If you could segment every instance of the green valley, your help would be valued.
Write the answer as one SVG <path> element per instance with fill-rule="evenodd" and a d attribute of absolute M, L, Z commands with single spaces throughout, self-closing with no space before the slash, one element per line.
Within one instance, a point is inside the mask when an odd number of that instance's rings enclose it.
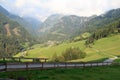
<path fill-rule="evenodd" d="M 84 62 L 88 61 L 92 61 L 100 59 L 113 57 L 115 56 L 119 56 L 120 54 L 120 44 L 119 46 L 120 38 L 120 34 L 116 34 L 118 35 L 112 35 L 108 37 L 100 39 L 96 41 L 95 40 L 94 46 L 93 44 L 91 48 L 85 46 L 85 42 L 83 39 L 83 41 L 63 43 L 55 46 L 41 47 L 42 46 L 38 44 L 33 46 L 31 50 L 27 50 L 27 55 L 24 56 L 27 57 L 33 57 L 37 58 L 35 57 L 39 58 L 46 57 L 50 59 L 51 61 L 52 56 L 56 53 L 57 55 L 61 55 L 63 51 L 64 52 L 67 48 L 74 47 L 78 47 L 83 51 L 87 53 L 87 56 L 83 59 L 71 60 L 74 61 L 86 61 Z M 19 57 L 25 52 L 20 52 L 22 53 L 17 54 L 15 57 Z"/>
<path fill-rule="evenodd" d="M 72 15 L 54 14 L 47 17 L 45 21 L 39 23 L 39 21 L 35 19 L 27 17 L 21 17 L 13 14 L 9 12 L 1 6 L 0 7 L 0 35 L 1 44 L 0 42 L 1 47 L 0 49 L 1 53 L 0 54 L 3 56 L 0 56 L 1 57 L 8 57 L 12 56 L 16 57 L 37 58 L 49 58 L 49 62 L 53 60 L 53 58 L 60 59 L 60 58 L 66 60 L 65 57 L 69 56 L 69 60 L 66 61 L 75 62 L 85 62 L 103 60 L 108 58 L 115 57 L 120 55 L 120 49 L 119 51 L 120 45 L 119 46 L 120 38 L 120 15 L 119 17 L 120 12 L 120 8 L 110 10 L 103 14 L 96 16 L 85 17 L 83 16 Z M 35 28 L 35 29 L 32 28 L 36 27 Z M 80 58 L 77 57 L 79 56 Z"/>
<path fill-rule="evenodd" d="M 119 77 L 120 71 L 120 0 L 0 0 L 0 80 L 120 80 L 120 75 Z"/>

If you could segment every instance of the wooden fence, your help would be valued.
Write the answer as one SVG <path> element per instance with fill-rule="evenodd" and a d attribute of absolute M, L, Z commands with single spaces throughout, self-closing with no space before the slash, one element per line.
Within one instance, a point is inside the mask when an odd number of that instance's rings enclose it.
<path fill-rule="evenodd" d="M 24 70 L 37 69 L 44 69 L 59 68 L 72 68 L 87 67 L 102 66 L 109 66 L 114 64 L 119 65 L 120 65 L 120 63 L 119 62 L 115 63 L 105 62 L 98 62 L 100 63 L 96 62 L 88 63 L 72 62 L 63 62 L 59 63 L 47 62 L 48 63 L 42 62 L 24 62 L 26 63 L 20 62 L 10 62 L 6 63 L 0 63 L 0 70 L 3 71 L 13 71 L 18 70 L 16 71 L 20 70 Z"/>
<path fill-rule="evenodd" d="M 17 57 L 2 57 L 1 59 L 0 57 L 0 61 L 8 61 L 19 62 L 23 61 L 24 62 L 45 62 L 49 59 L 47 58 L 29 58 Z"/>

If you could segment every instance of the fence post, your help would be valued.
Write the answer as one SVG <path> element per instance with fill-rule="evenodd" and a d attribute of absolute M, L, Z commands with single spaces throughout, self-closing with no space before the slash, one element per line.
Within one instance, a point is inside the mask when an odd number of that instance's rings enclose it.
<path fill-rule="evenodd" d="M 93 63 L 89 63 L 91 64 L 91 68 Z"/>
<path fill-rule="evenodd" d="M 19 60 L 19 62 L 21 62 L 20 58 L 18 58 Z"/>
<path fill-rule="evenodd" d="M 54 61 L 54 68 L 56 68 L 55 63 Z"/>
<path fill-rule="evenodd" d="M 59 68 L 59 62 L 57 62 L 57 68 Z"/>
<path fill-rule="evenodd" d="M 5 71 L 7 71 L 7 62 L 5 62 Z"/>
<path fill-rule="evenodd" d="M 33 57 L 33 62 L 35 62 L 35 59 Z"/>
<path fill-rule="evenodd" d="M 103 67 L 103 63 L 102 61 L 102 65 Z"/>
<path fill-rule="evenodd" d="M 65 61 L 65 68 L 67 68 L 67 63 Z"/>
<path fill-rule="evenodd" d="M 85 67 L 85 63 L 83 63 L 83 67 Z"/>
<path fill-rule="evenodd" d="M 43 68 L 43 61 L 42 63 L 42 70 Z"/>
<path fill-rule="evenodd" d="M 3 61 L 5 61 L 5 57 L 3 57 Z"/>
<path fill-rule="evenodd" d="M 28 70 L 28 63 L 26 61 L 25 65 L 26 63 L 26 70 Z"/>
<path fill-rule="evenodd" d="M 96 61 L 96 66 L 98 66 L 97 62 Z"/>
<path fill-rule="evenodd" d="M 95 62 L 96 66 L 98 66 L 97 62 Z"/>
<path fill-rule="evenodd" d="M 45 61 L 46 63 L 46 58 Z"/>
<path fill-rule="evenodd" d="M 76 62 L 74 65 L 75 69 L 76 67 Z"/>

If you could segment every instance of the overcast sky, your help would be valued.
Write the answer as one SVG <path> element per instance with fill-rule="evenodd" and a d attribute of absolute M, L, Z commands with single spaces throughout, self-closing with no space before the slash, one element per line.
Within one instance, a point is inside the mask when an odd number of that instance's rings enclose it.
<path fill-rule="evenodd" d="M 1 5 L 5 8 L 10 12 L 11 12 L 20 16 L 28 16 L 36 18 L 43 21 L 44 20 L 49 16 L 53 14 L 57 14 L 55 13 L 62 14 L 69 14 L 81 16 L 87 16 L 96 15 L 94 14 L 98 15 L 103 13 L 111 9 L 113 9 L 120 8 L 120 0 L 0 0 L 0 5 Z"/>

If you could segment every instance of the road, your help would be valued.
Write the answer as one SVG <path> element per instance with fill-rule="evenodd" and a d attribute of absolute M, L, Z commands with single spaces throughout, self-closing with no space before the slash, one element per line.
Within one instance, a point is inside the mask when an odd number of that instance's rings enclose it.
<path fill-rule="evenodd" d="M 99 50 L 100 49 L 92 48 L 94 51 L 95 49 L 95 51 L 100 53 L 100 55 L 111 56 L 112 58 L 107 59 L 104 61 L 102 62 L 112 62 L 110 63 L 114 62 L 114 60 L 118 58 L 118 57 L 104 52 Z"/>
<path fill-rule="evenodd" d="M 7 69 L 11 70 L 14 69 L 20 69 L 33 68 L 45 68 L 43 69 L 50 68 L 64 68 L 69 67 L 67 68 L 76 67 L 86 67 L 95 66 L 99 66 L 110 65 L 113 63 L 109 62 L 111 63 L 103 62 L 105 63 L 42 63 L 44 64 L 40 63 L 28 63 L 30 64 L 26 63 L 22 63 L 18 64 L 19 63 L 13 64 L 7 64 L 7 65 Z M 0 65 L 0 70 L 5 69 L 6 67 L 5 65 Z"/>
<path fill-rule="evenodd" d="M 119 57 L 113 57 L 115 58 L 110 58 L 105 60 L 104 62 L 115 62 L 113 61 Z"/>

